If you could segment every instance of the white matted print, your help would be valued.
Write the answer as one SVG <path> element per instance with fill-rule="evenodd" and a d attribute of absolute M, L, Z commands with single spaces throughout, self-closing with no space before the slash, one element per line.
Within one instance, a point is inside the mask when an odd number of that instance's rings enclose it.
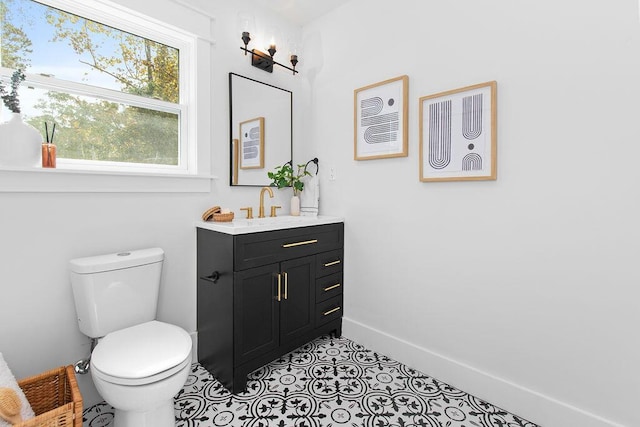
<path fill-rule="evenodd" d="M 354 160 L 363 160 L 396 157 L 406 157 L 408 153 L 408 137 L 407 133 L 408 117 L 408 76 L 404 75 L 399 77 L 354 90 Z"/>
<path fill-rule="evenodd" d="M 488 180 L 495 180 L 497 176 L 496 128 L 497 116 L 497 83 L 493 81 L 420 98 L 420 180 L 425 182 L 432 181 Z"/>
<path fill-rule="evenodd" d="M 259 117 L 254 119 L 248 120 L 240 123 L 239 126 L 240 145 L 239 149 L 240 155 L 240 169 L 259 169 L 264 168 L 264 127 L 265 129 L 264 117 Z"/>

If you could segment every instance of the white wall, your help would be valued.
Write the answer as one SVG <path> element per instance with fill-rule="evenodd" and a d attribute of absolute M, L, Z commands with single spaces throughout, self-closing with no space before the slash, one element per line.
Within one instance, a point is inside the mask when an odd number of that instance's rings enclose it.
<path fill-rule="evenodd" d="M 138 0 L 133 4 L 125 0 L 117 0 L 122 4 L 136 9 L 153 17 L 215 40 L 212 50 L 211 92 L 199 90 L 198 95 L 210 104 L 211 120 L 207 114 L 200 123 L 211 146 L 212 172 L 220 178 L 212 182 L 212 191 L 208 193 L 0 193 L 0 350 L 17 378 L 21 378 L 63 365 L 71 364 L 89 354 L 89 341 L 78 330 L 67 269 L 68 261 L 73 258 L 155 246 L 162 247 L 166 252 L 158 318 L 177 324 L 193 334 L 196 330 L 195 224 L 205 209 L 213 205 L 221 205 L 231 208 L 240 216 L 239 206 L 253 206 L 257 212 L 259 188 L 229 188 L 229 154 L 228 73 L 232 71 L 297 92 L 296 81 L 286 72 L 276 72 L 272 75 L 250 67 L 248 57 L 242 56 L 240 34 L 236 29 L 236 16 L 241 7 L 248 7 L 246 2 L 203 2 L 203 10 L 216 16 L 213 24 L 202 15 L 167 0 Z M 86 408 L 101 401 L 88 375 L 78 377 Z M 274 202 L 288 209 L 289 192 L 277 191 Z M 284 29 L 288 25 L 265 11 L 261 19 L 280 24 Z M 291 32 L 299 34 L 300 28 L 291 25 Z"/>
<path fill-rule="evenodd" d="M 258 188 L 228 188 L 228 72 L 237 72 L 293 91 L 296 104 L 296 163 L 318 155 L 323 175 L 321 212 L 346 217 L 346 335 L 426 372 L 546 426 L 640 424 L 635 404 L 640 392 L 637 331 L 639 320 L 636 259 L 639 238 L 635 157 L 640 152 L 634 125 L 640 112 L 640 28 L 636 1 L 467 0 L 399 1 L 354 0 L 305 29 L 306 43 L 299 68 L 305 73 L 295 79 L 284 73 L 267 74 L 250 68 L 240 52 L 235 15 L 251 3 L 199 0 L 199 6 L 214 14 L 212 58 L 211 97 L 211 158 L 216 179 L 210 193 L 162 194 L 0 193 L 0 271 L 1 277 L 0 350 L 19 378 L 85 357 L 89 341 L 78 332 L 66 268 L 70 258 L 137 247 L 160 246 L 167 252 L 159 317 L 195 331 L 195 244 L 193 223 L 208 206 L 221 203 L 233 209 L 258 203 Z M 418 183 L 418 97 L 493 79 L 498 80 L 498 180 L 494 182 Z M 353 162 L 353 89 L 403 74 L 410 76 L 410 149 L 408 158 Z M 166 0 L 117 1 L 188 28 L 195 15 Z M 88 407 L 99 399 L 86 376 L 80 382 Z M 262 9 L 255 15 L 287 26 Z M 279 204 L 286 206 L 289 193 L 278 192 Z M 329 167 L 336 169 L 337 181 L 327 181 Z"/>
<path fill-rule="evenodd" d="M 303 29 L 305 39 L 316 45 L 304 55 L 316 68 L 305 76 L 311 89 L 307 99 L 313 128 L 311 152 L 319 156 L 324 171 L 333 166 L 337 179 L 330 182 L 325 172 L 321 185 L 321 212 L 346 217 L 345 335 L 545 426 L 640 424 L 637 400 L 640 395 L 640 349 L 637 330 L 640 320 L 637 259 L 640 238 L 638 192 L 640 177 L 637 124 L 640 116 L 640 27 L 637 1 L 575 0 L 501 0 L 411 1 L 353 0 Z M 477 182 L 420 183 L 418 179 L 418 97 L 492 80 L 498 81 L 498 181 Z M 353 160 L 353 89 L 405 74 L 409 75 L 409 157 L 357 162 Z"/>

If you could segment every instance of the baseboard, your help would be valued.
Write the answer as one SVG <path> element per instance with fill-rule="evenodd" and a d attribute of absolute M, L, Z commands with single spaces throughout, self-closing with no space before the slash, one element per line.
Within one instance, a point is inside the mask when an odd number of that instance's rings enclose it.
<path fill-rule="evenodd" d="M 619 424 L 527 388 L 490 374 L 406 341 L 348 318 L 343 318 L 343 335 L 366 347 L 392 358 L 437 379 L 476 396 L 499 407 L 544 427 L 564 427 L 569 426 L 592 427 L 625 427 Z"/>

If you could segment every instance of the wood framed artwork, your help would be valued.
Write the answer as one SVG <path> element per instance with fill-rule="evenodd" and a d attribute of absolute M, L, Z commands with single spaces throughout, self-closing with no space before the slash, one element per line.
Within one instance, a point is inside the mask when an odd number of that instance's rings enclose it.
<path fill-rule="evenodd" d="M 239 139 L 232 139 L 232 153 L 231 157 L 232 167 L 232 185 L 238 185 L 238 178 L 239 156 Z"/>
<path fill-rule="evenodd" d="M 367 86 L 354 91 L 354 160 L 366 160 L 408 156 L 408 75 L 398 77 Z"/>
<path fill-rule="evenodd" d="M 424 182 L 437 181 L 496 180 L 497 174 L 497 83 L 492 81 L 423 97 L 419 101 L 420 169 L 420 180 Z"/>
<path fill-rule="evenodd" d="M 265 122 L 264 117 L 258 117 L 256 118 L 239 123 L 239 139 L 240 169 L 260 169 L 264 168 L 264 136 Z"/>

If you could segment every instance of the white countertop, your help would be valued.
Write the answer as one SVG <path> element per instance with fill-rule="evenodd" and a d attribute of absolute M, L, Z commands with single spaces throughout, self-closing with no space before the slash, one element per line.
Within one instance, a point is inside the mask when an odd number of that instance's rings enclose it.
<path fill-rule="evenodd" d="M 235 219 L 230 222 L 198 221 L 196 227 L 215 231 L 233 235 L 254 233 L 259 232 L 295 228 L 344 222 L 343 218 L 331 216 L 319 216 L 315 217 L 309 216 L 279 216 L 274 218 L 270 217 L 249 219 Z"/>

